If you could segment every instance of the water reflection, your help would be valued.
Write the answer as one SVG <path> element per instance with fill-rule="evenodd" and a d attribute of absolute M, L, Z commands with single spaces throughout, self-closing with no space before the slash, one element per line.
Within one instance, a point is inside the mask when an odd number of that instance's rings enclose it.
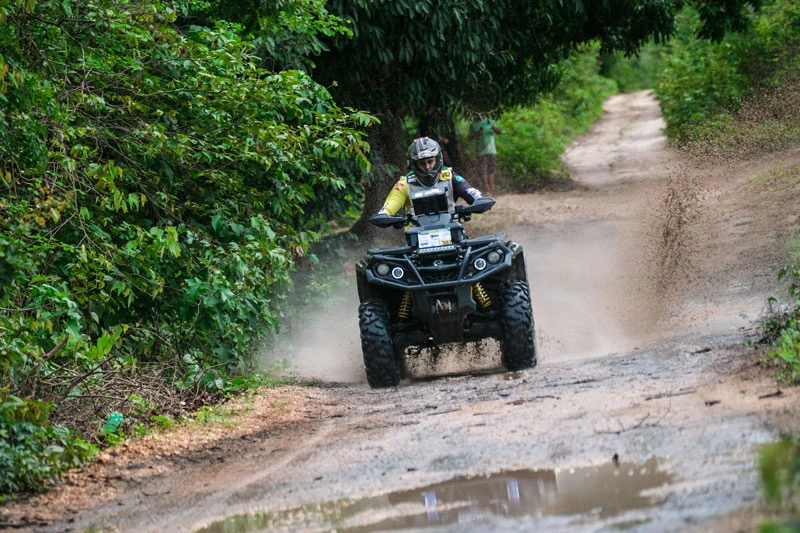
<path fill-rule="evenodd" d="M 217 522 L 197 533 L 239 533 L 280 529 L 312 531 L 364 532 L 382 530 L 395 530 L 470 522 L 493 516 L 516 517 L 538 517 L 550 515 L 570 515 L 590 512 L 599 518 L 608 518 L 628 510 L 649 507 L 658 501 L 642 494 L 643 490 L 667 484 L 672 476 L 659 470 L 657 459 L 651 459 L 641 465 L 627 463 L 588 467 L 566 471 L 540 470 L 505 471 L 494 475 L 477 477 L 461 477 L 428 486 L 357 500 L 339 500 L 271 513 L 239 515 Z"/>

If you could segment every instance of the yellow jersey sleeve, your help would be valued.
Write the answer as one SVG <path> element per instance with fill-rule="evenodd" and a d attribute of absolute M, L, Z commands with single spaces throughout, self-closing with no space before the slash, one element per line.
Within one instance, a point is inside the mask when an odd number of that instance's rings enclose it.
<path fill-rule="evenodd" d="M 404 176 L 397 181 L 387 197 L 383 206 L 379 213 L 384 213 L 390 215 L 396 215 L 405 207 L 409 207 L 410 205 L 408 191 L 408 187 Z"/>

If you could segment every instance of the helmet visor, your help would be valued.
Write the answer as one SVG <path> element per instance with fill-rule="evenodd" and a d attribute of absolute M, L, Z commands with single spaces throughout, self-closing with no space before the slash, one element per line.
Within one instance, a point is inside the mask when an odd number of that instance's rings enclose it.
<path fill-rule="evenodd" d="M 439 171 L 440 169 L 438 157 L 424 157 L 426 158 L 421 158 L 415 161 L 416 171 L 415 173 L 422 184 L 426 186 L 432 186 L 437 180 Z"/>
<path fill-rule="evenodd" d="M 437 164 L 437 158 L 434 156 L 430 157 L 426 157 L 418 159 L 415 163 L 418 170 L 424 172 L 434 170 Z"/>

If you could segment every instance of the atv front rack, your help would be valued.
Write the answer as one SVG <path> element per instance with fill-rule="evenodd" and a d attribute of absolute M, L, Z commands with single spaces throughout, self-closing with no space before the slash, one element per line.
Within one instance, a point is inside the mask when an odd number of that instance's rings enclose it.
<path fill-rule="evenodd" d="M 437 289 L 451 287 L 462 284 L 473 284 L 489 277 L 495 276 L 498 272 L 511 268 L 521 249 L 519 244 L 509 241 L 503 233 L 464 240 L 459 243 L 424 253 L 412 246 L 369 250 L 369 256 L 358 264 L 358 269 L 364 271 L 367 284 L 407 290 Z"/>

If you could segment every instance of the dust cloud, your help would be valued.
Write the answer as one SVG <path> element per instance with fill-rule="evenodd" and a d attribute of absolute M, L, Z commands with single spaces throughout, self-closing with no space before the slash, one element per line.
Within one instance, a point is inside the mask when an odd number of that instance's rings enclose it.
<path fill-rule="evenodd" d="M 330 294 L 326 301 L 320 302 L 318 308 L 313 313 L 292 319 L 272 341 L 261 349 L 259 357 L 263 367 L 282 375 L 306 381 L 345 383 L 366 383 L 362 359 L 358 321 L 358 297 L 356 287 L 354 283 Z"/>
<path fill-rule="evenodd" d="M 665 289 L 659 264 L 664 220 L 664 178 L 668 171 L 669 155 L 663 130 L 665 125 L 651 94 L 647 91 L 630 95 L 619 95 L 604 102 L 606 113 L 565 152 L 564 164 L 576 184 L 572 191 L 498 197 L 498 204 L 482 223 L 507 234 L 525 248 L 540 358 L 541 362 L 593 357 L 626 352 L 642 346 L 657 336 L 662 311 L 661 298 Z"/>
<path fill-rule="evenodd" d="M 352 283 L 333 294 L 312 314 L 292 320 L 272 341 L 261 348 L 259 357 L 262 367 L 274 374 L 306 382 L 345 383 L 366 383 L 366 376 L 364 371 L 358 323 L 358 309 L 359 303 L 356 286 Z M 498 341 L 487 339 L 476 343 L 444 345 L 433 349 L 411 348 L 407 349 L 404 363 L 407 374 L 411 379 L 422 379 L 457 374 L 461 375 L 495 371 L 501 368 L 501 359 Z"/>

